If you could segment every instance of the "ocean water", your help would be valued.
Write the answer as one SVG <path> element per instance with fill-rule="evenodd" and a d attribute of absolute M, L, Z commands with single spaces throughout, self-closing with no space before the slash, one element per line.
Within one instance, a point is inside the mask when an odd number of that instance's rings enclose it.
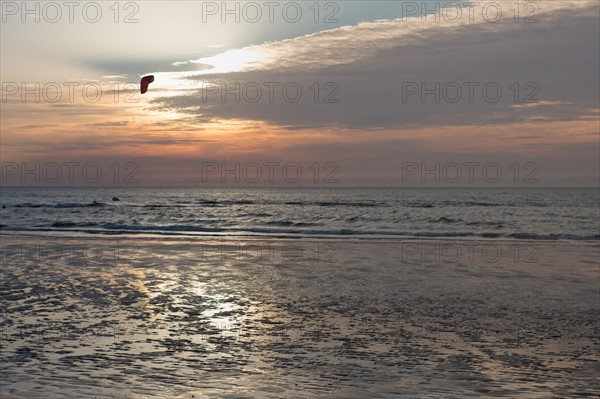
<path fill-rule="evenodd" d="M 1 213 L 0 232 L 4 234 L 80 235 L 103 234 L 182 236 L 204 236 L 217 235 L 240 236 L 393 238 L 445 238 L 556 240 L 599 240 L 600 193 L 598 189 L 502 189 L 494 188 L 464 189 L 284 188 L 265 189 L 249 188 L 161 188 L 3 188 L 0 192 Z M 116 195 L 121 201 L 112 201 Z"/>

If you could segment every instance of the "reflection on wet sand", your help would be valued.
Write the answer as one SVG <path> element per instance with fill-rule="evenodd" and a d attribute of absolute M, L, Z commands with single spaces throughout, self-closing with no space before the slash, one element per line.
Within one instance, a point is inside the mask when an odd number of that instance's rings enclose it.
<path fill-rule="evenodd" d="M 198 241 L 137 239 L 128 243 L 137 249 L 113 262 L 76 258 L 47 259 L 3 256 L 1 290 L 2 320 L 2 397 L 190 398 L 243 397 L 285 398 L 440 397 L 506 397 L 591 396 L 599 394 L 598 309 L 598 269 L 596 244 L 540 243 L 536 260 L 511 257 L 473 260 L 467 257 L 450 262 L 403 258 L 398 241 L 335 241 L 335 256 L 259 256 L 255 248 L 299 245 L 297 241 L 203 242 L 210 250 L 223 245 L 250 250 L 243 256 L 231 256 L 231 251 L 199 250 Z M 3 237 L 4 245 L 33 239 Z"/>

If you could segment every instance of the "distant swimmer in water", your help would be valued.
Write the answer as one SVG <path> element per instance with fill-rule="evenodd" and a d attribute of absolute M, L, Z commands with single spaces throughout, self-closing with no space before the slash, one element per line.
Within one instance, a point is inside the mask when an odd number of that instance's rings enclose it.
<path fill-rule="evenodd" d="M 119 201 L 121 200 L 117 197 L 113 197 L 112 200 L 115 201 Z"/>

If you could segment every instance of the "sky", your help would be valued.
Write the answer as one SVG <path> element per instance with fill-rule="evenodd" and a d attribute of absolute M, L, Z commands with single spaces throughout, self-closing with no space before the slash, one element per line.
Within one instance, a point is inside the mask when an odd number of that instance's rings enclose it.
<path fill-rule="evenodd" d="M 33 2 L 1 1 L 0 75 L 2 83 L 0 152 L 3 185 L 32 185 L 247 186 L 437 186 L 598 187 L 600 168 L 600 12 L 597 1 L 474 2 L 418 1 L 217 1 L 161 1 Z M 147 94 L 139 94 L 139 78 L 151 74 L 156 77 Z M 91 172 L 103 175 L 97 179 L 89 177 Z"/>

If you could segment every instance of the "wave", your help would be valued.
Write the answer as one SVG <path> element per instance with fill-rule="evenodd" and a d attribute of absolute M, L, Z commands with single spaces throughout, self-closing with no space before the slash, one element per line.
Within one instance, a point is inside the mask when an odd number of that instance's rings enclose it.
<path fill-rule="evenodd" d="M 52 208 L 57 209 L 78 208 L 97 207 L 101 207 L 108 206 L 108 204 L 100 202 L 94 201 L 91 203 L 73 203 L 51 204 L 37 204 L 27 203 L 14 205 L 15 208 Z"/>
<path fill-rule="evenodd" d="M 319 223 L 305 222 L 295 222 L 287 220 L 283 220 L 281 221 L 273 221 L 265 222 L 266 225 L 281 226 L 285 227 L 285 226 L 306 227 L 314 226 L 318 226 L 323 225 Z"/>
<path fill-rule="evenodd" d="M 388 238 L 469 238 L 527 240 L 535 241 L 539 240 L 548 241 L 568 240 L 581 241 L 600 241 L 600 234 L 585 235 L 563 234 L 544 234 L 517 232 L 503 234 L 496 232 L 484 232 L 476 233 L 468 231 L 458 231 L 454 232 L 442 231 L 425 231 L 417 232 L 411 231 L 365 230 L 343 228 L 339 229 L 316 229 L 302 228 L 298 225 L 285 225 L 280 228 L 268 227 L 253 227 L 245 228 L 223 227 L 204 227 L 193 225 L 140 225 L 104 224 L 92 230 L 93 224 L 79 224 L 67 222 L 58 222 L 48 227 L 37 227 L 33 228 L 21 227 L 10 227 L 4 226 L 0 228 L 1 232 L 55 232 L 62 231 L 77 232 L 91 234 L 144 234 L 197 236 L 218 234 L 247 235 L 258 235 L 295 237 L 312 236 L 332 236 L 340 238 L 344 237 L 371 238 L 383 237 Z"/>
<path fill-rule="evenodd" d="M 312 204 L 325 207 L 332 206 L 338 207 L 339 206 L 362 207 L 375 207 L 382 206 L 386 205 L 384 203 L 366 202 L 345 202 L 325 201 L 322 201 L 318 202 L 310 203 Z"/>
<path fill-rule="evenodd" d="M 385 202 L 367 202 L 319 201 L 265 201 L 257 202 L 250 200 L 243 199 L 237 200 L 223 200 L 199 199 L 193 202 L 185 202 L 179 201 L 172 203 L 167 202 L 163 203 L 131 204 L 123 203 L 118 205 L 128 207 L 141 208 L 185 208 L 197 206 L 208 207 L 223 207 L 235 205 L 283 205 L 306 206 L 331 207 L 353 207 L 360 208 L 389 207 L 393 205 Z M 102 202 L 94 201 L 90 203 L 76 203 L 42 204 L 27 203 L 14 205 L 15 208 L 74 208 L 97 207 L 109 206 L 110 204 Z M 464 207 L 514 207 L 515 204 L 508 203 L 504 204 L 488 202 L 472 201 L 459 202 L 445 201 L 441 204 L 446 205 Z M 435 208 L 436 205 L 429 203 L 410 202 L 408 203 L 399 203 L 399 208 Z M 528 204 L 528 206 L 543 207 L 547 205 L 541 204 Z"/>
<path fill-rule="evenodd" d="M 183 208 L 187 206 L 178 204 L 174 205 L 156 204 L 155 204 L 146 204 L 148 205 L 143 205 L 140 207 L 145 208 L 153 209 L 166 208 Z"/>
<path fill-rule="evenodd" d="M 223 200 L 221 201 L 205 199 L 200 199 L 196 201 L 197 204 L 210 207 L 214 207 L 232 205 L 250 205 L 255 204 L 255 202 L 250 200 Z"/>
<path fill-rule="evenodd" d="M 245 216 L 260 217 L 272 217 L 273 215 L 269 213 L 263 212 L 260 212 L 256 213 L 249 213 Z"/>
<path fill-rule="evenodd" d="M 434 208 L 434 205 L 429 203 L 411 203 L 403 205 L 406 207 L 413 208 Z"/>
<path fill-rule="evenodd" d="M 437 219 L 430 219 L 429 221 L 433 223 L 444 223 L 449 224 L 462 222 L 462 219 L 459 218 L 455 219 L 450 218 L 442 216 L 443 217 L 441 217 Z"/>
<path fill-rule="evenodd" d="M 446 201 L 446 204 L 451 205 L 459 206 L 462 207 L 466 206 L 467 207 L 514 207 L 515 205 L 511 203 L 506 203 L 504 204 L 488 202 L 478 201 L 472 201 L 456 202 Z"/>
<path fill-rule="evenodd" d="M 317 202 L 309 201 L 305 202 L 299 201 L 286 201 L 282 203 L 275 202 L 271 204 L 278 205 L 282 204 L 285 205 L 308 206 L 333 207 L 375 207 L 388 206 L 387 204 L 379 202 L 348 202 L 326 201 L 315 201 Z"/>
<path fill-rule="evenodd" d="M 60 227 L 64 228 L 81 227 L 91 227 L 98 226 L 98 224 L 96 223 L 86 223 L 66 222 L 55 222 L 49 227 L 55 227 L 60 228 Z"/>
<path fill-rule="evenodd" d="M 475 222 L 469 222 L 465 224 L 468 226 L 490 226 L 498 228 L 502 228 L 505 227 L 503 223 L 502 222 L 486 221 L 477 221 Z"/>

